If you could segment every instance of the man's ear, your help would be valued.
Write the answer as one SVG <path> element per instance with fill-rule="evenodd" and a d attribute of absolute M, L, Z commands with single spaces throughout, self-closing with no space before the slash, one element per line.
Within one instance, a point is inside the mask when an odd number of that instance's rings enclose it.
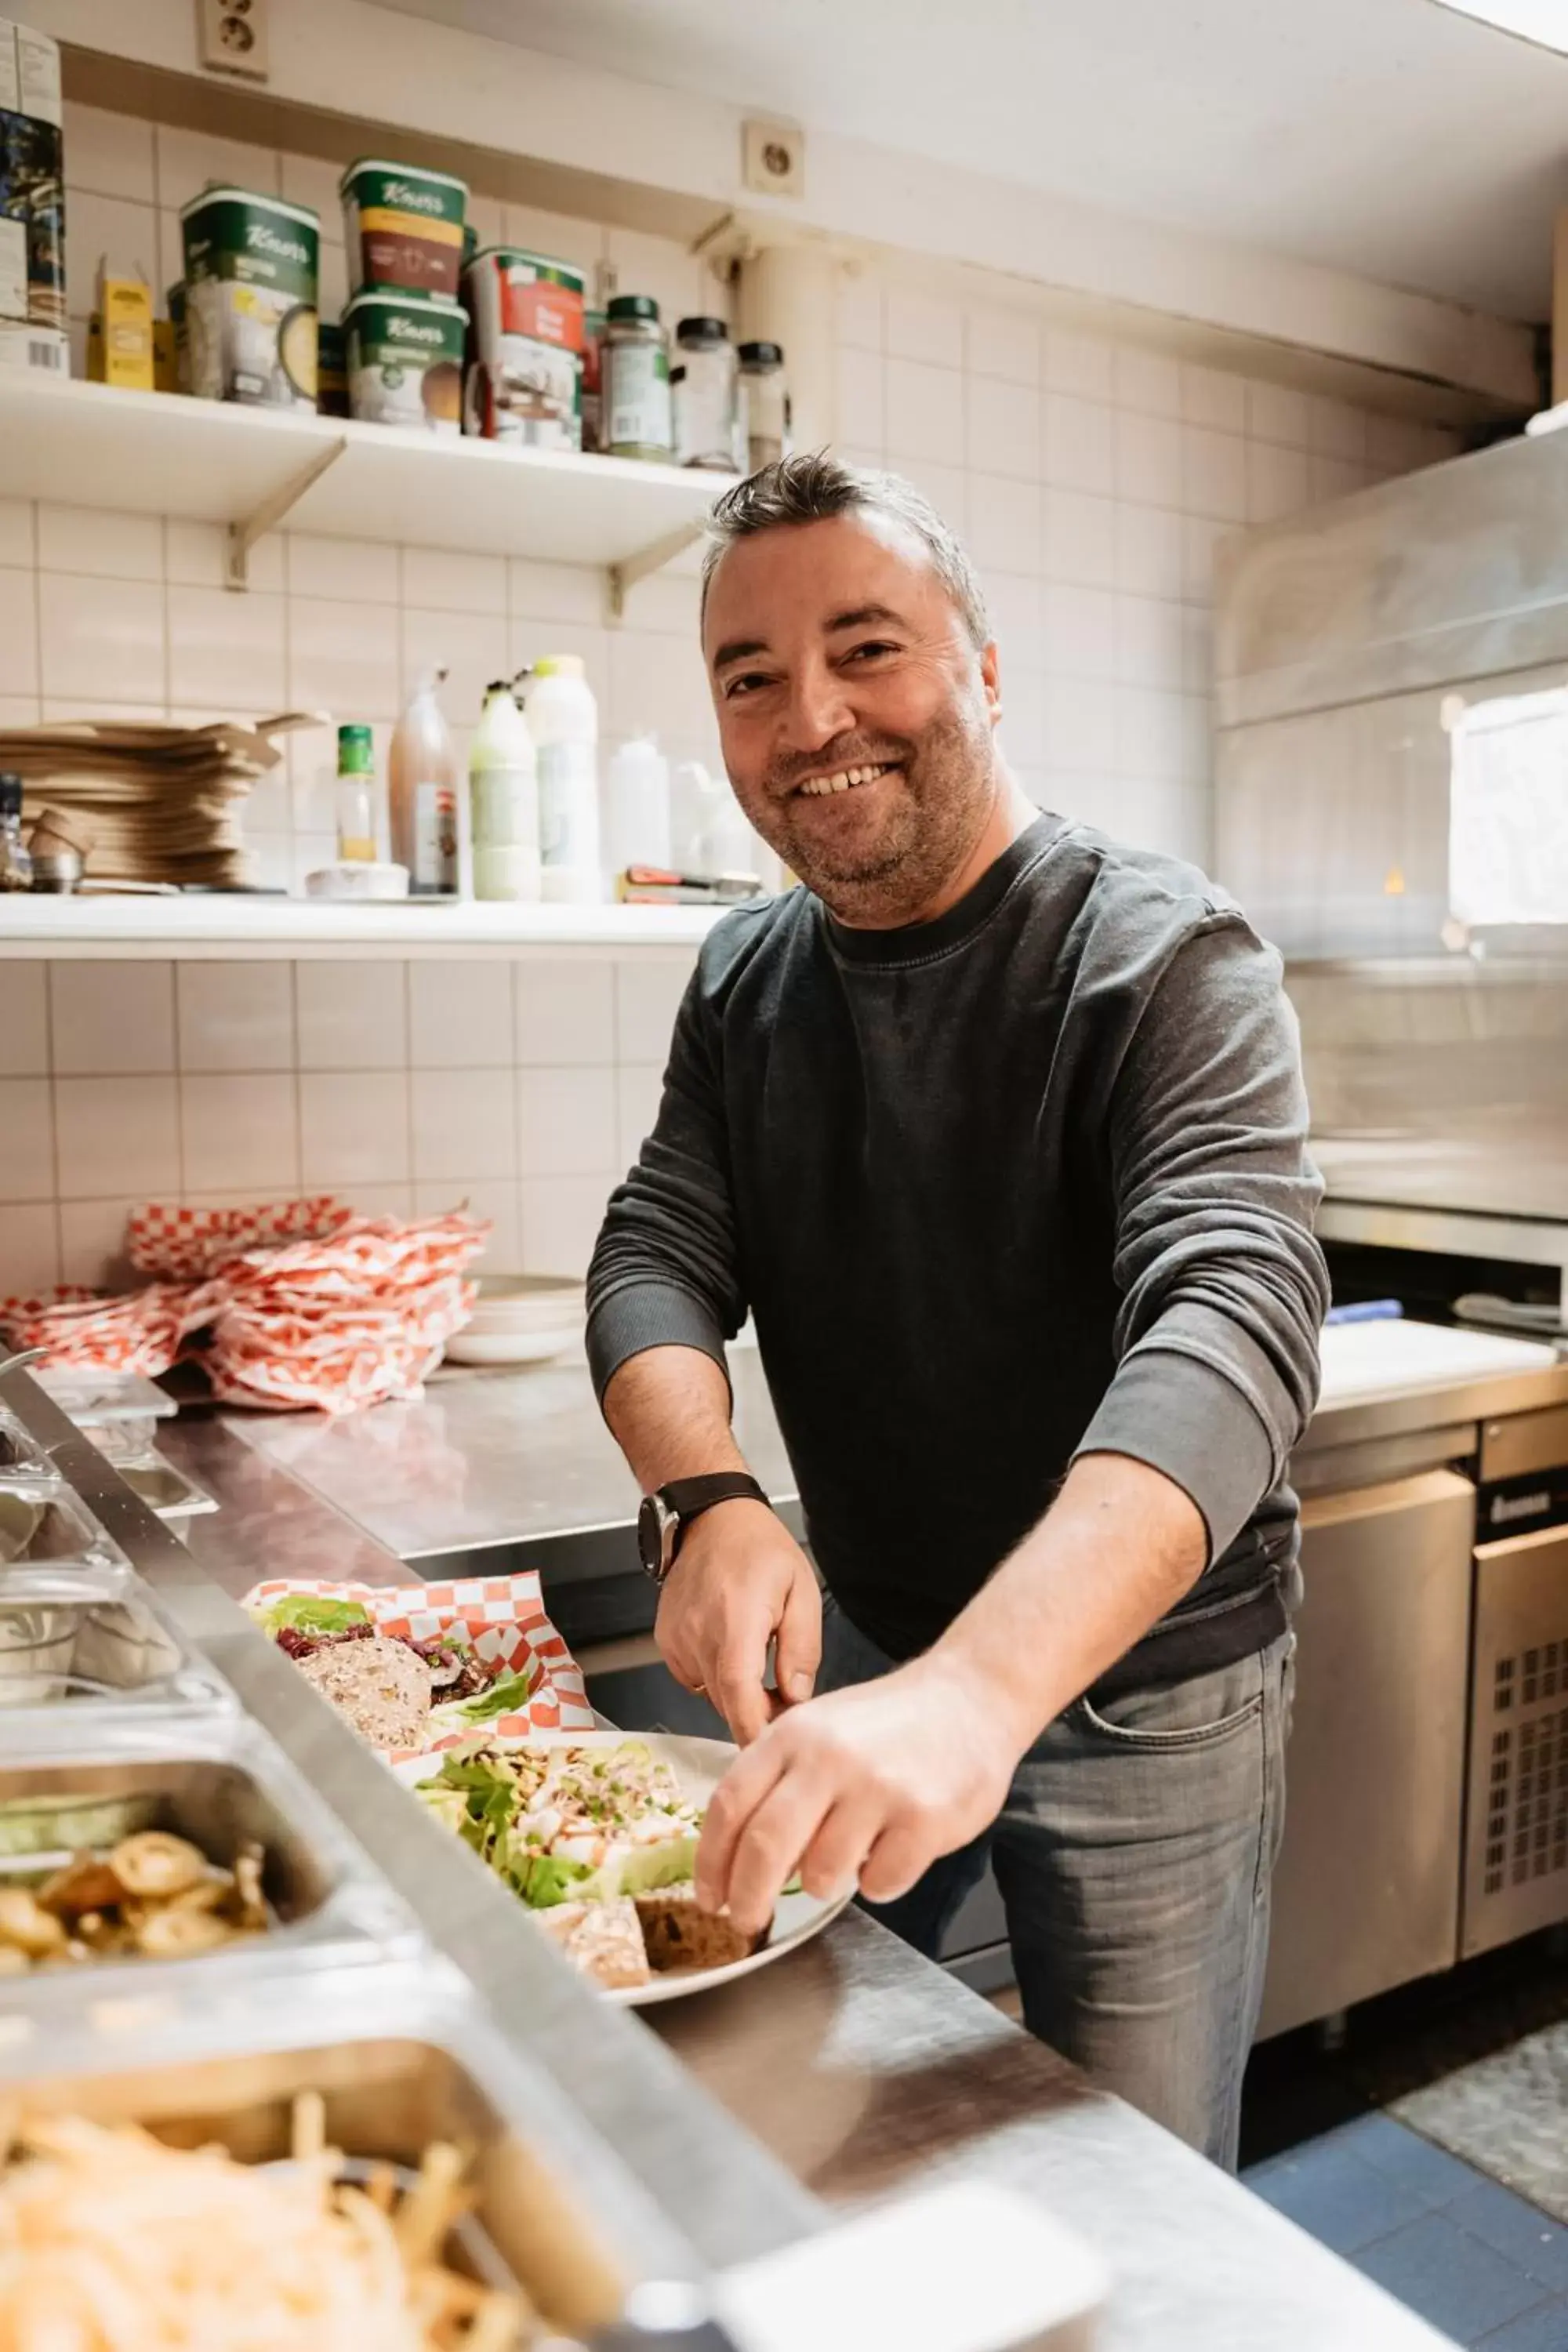
<path fill-rule="evenodd" d="M 993 640 L 987 643 L 979 655 L 980 667 L 991 723 L 994 729 L 1003 715 L 1001 693 L 998 647 Z"/>

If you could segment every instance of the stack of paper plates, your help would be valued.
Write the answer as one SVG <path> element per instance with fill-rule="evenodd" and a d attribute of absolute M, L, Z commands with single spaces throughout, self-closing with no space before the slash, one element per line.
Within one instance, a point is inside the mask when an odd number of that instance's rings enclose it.
<path fill-rule="evenodd" d="M 446 1343 L 447 1360 L 468 1364 L 512 1364 L 548 1360 L 579 1343 L 585 1316 L 584 1291 L 582 1282 L 550 1276 L 495 1276 L 479 1280 L 479 1296 L 470 1320 Z"/>

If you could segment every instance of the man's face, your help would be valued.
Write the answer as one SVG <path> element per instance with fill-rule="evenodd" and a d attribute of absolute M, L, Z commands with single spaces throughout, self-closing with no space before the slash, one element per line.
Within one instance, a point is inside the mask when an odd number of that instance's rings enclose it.
<path fill-rule="evenodd" d="M 996 789 L 993 731 L 1000 710 L 994 647 L 978 651 L 920 540 L 897 521 L 863 512 L 808 524 L 774 528 L 730 546 L 710 582 L 702 635 L 727 770 L 742 808 L 757 833 L 827 905 L 851 921 L 872 924 L 914 920 L 960 866 L 983 828 Z"/>

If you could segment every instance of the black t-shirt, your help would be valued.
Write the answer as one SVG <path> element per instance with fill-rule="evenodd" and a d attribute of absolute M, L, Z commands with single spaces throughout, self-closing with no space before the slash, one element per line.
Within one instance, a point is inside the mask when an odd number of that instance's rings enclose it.
<path fill-rule="evenodd" d="M 1229 1662 L 1283 1628 L 1296 1589 L 1296 1509 L 1285 1466 L 1313 1405 L 1327 1275 L 1310 1227 L 1321 1188 L 1309 1161 L 1297 1034 L 1276 954 L 1196 870 L 1046 815 L 1031 825 L 955 908 L 932 923 L 885 932 L 846 929 L 805 889 L 731 915 L 710 934 L 678 1018 L 657 1127 L 608 1209 L 589 1276 L 589 1353 L 600 1395 L 620 1362 L 650 1345 L 688 1343 L 718 1358 L 750 1309 L 822 1573 L 850 1620 L 896 1659 L 928 1647 L 1044 1511 L 1076 1453 L 1114 1451 L 1151 1463 L 1180 1484 L 1205 1515 L 1212 1559 L 1198 1584 L 1109 1679 L 1117 1685 L 1170 1678 Z"/>

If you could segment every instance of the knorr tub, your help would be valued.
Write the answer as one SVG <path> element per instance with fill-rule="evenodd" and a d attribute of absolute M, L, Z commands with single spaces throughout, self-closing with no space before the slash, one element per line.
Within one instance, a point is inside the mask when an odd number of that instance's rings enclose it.
<path fill-rule="evenodd" d="M 449 175 L 381 159 L 363 159 L 349 166 L 340 183 L 351 294 L 377 288 L 457 297 L 463 258 L 466 184 Z"/>
<path fill-rule="evenodd" d="M 353 417 L 374 423 L 426 427 L 438 434 L 456 436 L 461 431 L 462 372 L 468 313 L 459 304 L 436 297 L 378 289 L 355 295 L 343 312 L 350 407 Z"/>
<path fill-rule="evenodd" d="M 185 292 L 184 317 L 190 392 L 199 397 L 313 410 L 316 404 L 319 225 L 315 211 L 232 187 L 208 189 L 182 207 Z"/>
<path fill-rule="evenodd" d="M 465 421 L 468 432 L 539 447 L 575 449 L 581 446 L 581 386 L 585 276 L 573 265 L 510 247 L 491 246 L 475 254 L 464 274 L 464 294 L 472 323 L 472 361 L 465 399 Z"/>

